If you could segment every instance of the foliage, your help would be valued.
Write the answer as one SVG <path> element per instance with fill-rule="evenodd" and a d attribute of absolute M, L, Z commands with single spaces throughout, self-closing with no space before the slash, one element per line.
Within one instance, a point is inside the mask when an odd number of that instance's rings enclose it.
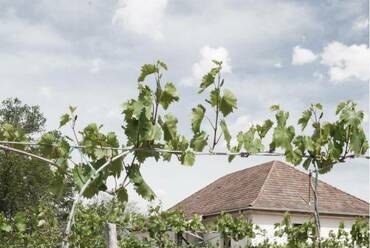
<path fill-rule="evenodd" d="M 245 238 L 254 238 L 255 236 L 253 224 L 247 220 L 245 216 L 241 215 L 237 217 L 233 217 L 232 215 L 228 214 L 224 214 L 222 213 L 215 223 L 216 229 L 217 232 L 221 233 L 223 237 L 226 237 L 234 240 L 237 241 L 241 240 Z"/>
<path fill-rule="evenodd" d="M 288 125 L 289 112 L 282 111 L 278 106 L 274 106 L 276 125 L 273 131 L 273 139 L 270 145 L 270 151 L 275 151 L 275 149 L 280 148 L 284 150 L 287 161 L 297 165 L 303 161 L 303 166 L 307 169 L 312 165 L 317 165 L 319 173 L 326 173 L 331 170 L 334 164 L 345 161 L 348 155 L 360 155 L 365 154 L 368 149 L 368 143 L 362 125 L 364 117 L 363 111 L 357 110 L 357 105 L 352 101 L 346 101 L 339 104 L 336 111 L 337 120 L 331 121 L 323 121 L 324 114 L 323 107 L 319 104 L 312 104 L 308 110 L 304 111 L 297 124 L 301 126 L 302 133 L 298 133 L 292 125 Z M 303 132 L 311 122 L 311 134 L 308 135 Z"/>
<path fill-rule="evenodd" d="M 56 216 L 58 216 L 57 209 L 40 203 L 39 207 L 29 208 L 25 211 L 19 212 L 10 218 L 6 218 L 4 215 L 0 214 L 0 248 L 12 248 L 27 247 L 31 248 L 54 247 L 58 246 L 61 242 L 63 230 L 61 224 Z"/>
<path fill-rule="evenodd" d="M 63 208 L 68 207 L 69 197 L 71 194 L 71 188 L 70 181 L 66 182 L 67 193 L 60 194 L 58 199 L 52 196 L 50 189 L 56 184 L 53 172 L 48 164 L 37 159 L 27 157 L 13 153 L 0 151 L 0 210 L 5 216 L 10 217 L 16 213 L 39 205 L 41 198 L 45 201 L 51 201 Z M 23 104 L 18 98 L 4 100 L 0 109 L 0 139 L 12 141 L 28 141 L 32 140 L 32 135 L 39 132 L 44 129 L 45 119 L 38 106 L 31 106 Z M 35 153 L 39 153 L 38 149 L 27 147 L 28 151 Z M 25 148 L 24 146 L 16 145 L 15 148 Z"/>
<path fill-rule="evenodd" d="M 180 212 L 162 212 L 159 207 L 151 207 L 146 215 L 133 211 L 125 204 L 114 199 L 111 201 L 100 204 L 95 203 L 87 206 L 81 205 L 76 213 L 76 220 L 70 240 L 70 247 L 88 248 L 93 247 L 102 248 L 106 246 L 105 235 L 105 226 L 107 222 L 117 224 L 119 248 L 140 248 L 163 247 L 169 248 L 178 247 L 173 236 L 174 233 L 184 234 L 189 232 L 199 235 L 204 233 L 217 231 L 222 236 L 238 241 L 247 239 L 252 240 L 256 237 L 264 238 L 264 241 L 259 243 L 249 242 L 246 248 L 290 248 L 294 247 L 307 248 L 317 248 L 313 240 L 314 224 L 308 221 L 299 226 L 292 225 L 289 214 L 285 215 L 281 223 L 275 224 L 275 238 L 286 238 L 286 243 L 278 243 L 267 239 L 263 230 L 245 219 L 242 215 L 234 217 L 229 214 L 221 214 L 212 225 L 204 225 L 198 215 L 188 219 Z M 13 218 L 7 218 L 0 214 L 0 247 L 14 248 L 23 247 L 58 247 L 63 237 L 63 230 L 64 222 L 59 220 L 56 216 L 58 209 L 48 205 L 42 204 L 32 209 L 17 213 Z M 365 219 L 358 219 L 352 227 L 350 232 L 346 232 L 342 223 L 336 232 L 331 232 L 329 238 L 322 241 L 322 248 L 369 247 L 368 233 L 369 229 L 369 222 Z M 215 247 L 209 244 L 194 242 L 183 242 L 182 247 Z"/>
<path fill-rule="evenodd" d="M 297 248 L 301 247 L 314 246 L 314 240 L 316 229 L 315 225 L 311 221 L 307 221 L 300 225 L 296 226 L 292 225 L 289 214 L 286 213 L 281 223 L 275 224 L 275 236 L 280 237 L 286 237 L 287 242 L 286 245 L 287 248 L 293 248 L 297 247 Z"/>
<path fill-rule="evenodd" d="M 207 109 L 202 104 L 198 104 L 195 108 L 192 109 L 192 119 L 191 117 L 192 130 L 194 134 L 191 143 L 191 147 L 196 151 L 203 151 L 204 147 L 209 143 L 210 150 L 214 150 L 220 139 L 223 136 L 229 148 L 230 146 L 231 137 L 226 124 L 225 118 L 237 108 L 237 100 L 233 93 L 228 89 L 223 89 L 225 80 L 221 76 L 222 66 L 222 62 L 213 60 L 215 67 L 211 69 L 208 73 L 203 76 L 199 89 L 199 94 L 202 93 L 212 85 L 214 86 L 210 91 L 209 96 L 205 101 L 214 112 L 214 122 L 210 122 L 210 117 L 206 116 Z M 213 129 L 212 140 L 209 140 L 209 135 L 203 130 L 201 128 L 204 117 L 208 119 L 209 123 Z M 221 134 L 219 132 L 221 128 Z"/>
<path fill-rule="evenodd" d="M 22 104 L 22 102 L 17 98 L 9 98 L 2 101 L 0 109 L 0 126 L 6 123 L 11 125 L 17 129 L 21 130 L 28 134 L 32 134 L 37 133 L 43 130 L 46 120 L 44 116 L 40 111 L 39 106 L 30 106 L 26 104 Z"/>

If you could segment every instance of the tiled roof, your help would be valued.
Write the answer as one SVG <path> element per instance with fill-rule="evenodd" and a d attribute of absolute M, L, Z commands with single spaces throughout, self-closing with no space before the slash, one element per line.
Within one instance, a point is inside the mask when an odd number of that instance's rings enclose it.
<path fill-rule="evenodd" d="M 309 175 L 296 169 L 292 166 L 279 161 L 272 161 L 235 172 L 222 177 L 175 205 L 171 210 L 177 209 L 184 211 L 187 216 L 197 213 L 204 216 L 216 214 L 223 212 L 253 209 L 261 210 L 301 212 L 313 212 L 313 196 L 311 191 L 309 194 Z M 364 216 L 369 216 L 369 203 L 342 191 L 320 180 L 318 185 L 319 207 L 319 211 L 323 214 L 353 215 Z M 307 205 L 310 194 L 311 205 Z"/>

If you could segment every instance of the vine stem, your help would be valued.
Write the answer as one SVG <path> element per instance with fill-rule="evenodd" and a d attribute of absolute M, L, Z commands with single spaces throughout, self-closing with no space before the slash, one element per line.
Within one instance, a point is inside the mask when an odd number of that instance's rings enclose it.
<path fill-rule="evenodd" d="M 97 170 L 95 172 L 88 180 L 83 186 L 77 196 L 73 203 L 70 213 L 69 213 L 67 225 L 65 231 L 65 236 L 62 243 L 62 248 L 69 248 L 69 240 L 68 240 L 70 235 L 75 212 L 77 206 L 88 186 L 93 182 L 94 182 L 101 172 L 109 165 L 113 162 L 119 159 L 128 154 L 128 152 L 122 152 L 108 161 L 104 164 Z"/>
<path fill-rule="evenodd" d="M 218 122 L 219 118 L 219 114 L 220 102 L 219 104 L 220 98 L 220 74 L 218 74 L 218 80 L 216 90 L 217 90 L 216 107 L 215 111 L 216 111 L 214 130 L 214 136 L 212 149 L 213 151 L 218 142 L 217 138 Z"/>
<path fill-rule="evenodd" d="M 4 145 L 1 145 L 0 143 L 0 149 L 1 149 L 17 153 L 23 155 L 29 156 L 40 160 L 48 163 L 52 165 L 53 165 L 59 169 L 61 167 L 58 164 L 50 160 L 45 158 L 28 152 Z"/>
<path fill-rule="evenodd" d="M 314 201 L 315 220 L 316 230 L 316 240 L 318 247 L 319 248 L 321 248 L 321 226 L 319 210 L 318 190 L 318 178 L 319 174 L 318 167 L 316 162 L 314 162 L 315 173 L 314 184 L 314 191 L 313 189 Z"/>

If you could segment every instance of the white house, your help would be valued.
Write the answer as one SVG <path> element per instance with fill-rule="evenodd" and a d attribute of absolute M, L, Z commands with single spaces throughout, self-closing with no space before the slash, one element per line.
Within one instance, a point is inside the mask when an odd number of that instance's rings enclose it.
<path fill-rule="evenodd" d="M 175 205 L 172 210 L 182 210 L 188 216 L 195 214 L 201 215 L 204 222 L 208 223 L 214 221 L 221 212 L 244 216 L 267 231 L 267 235 L 273 240 L 274 234 L 274 224 L 281 222 L 285 211 L 290 213 L 293 224 L 301 224 L 306 220 L 313 218 L 313 196 L 310 190 L 310 179 L 309 175 L 285 163 L 278 161 L 273 161 L 235 172 L 222 177 Z M 328 236 L 330 230 L 336 230 L 341 222 L 344 222 L 347 232 L 352 225 L 356 217 L 362 216 L 369 217 L 369 203 L 342 191 L 320 180 L 318 186 L 319 208 L 321 219 L 321 234 L 324 238 Z M 216 234 L 204 235 L 204 239 L 212 239 L 212 243 L 218 242 L 223 243 Z M 227 246 L 238 247 L 244 244 L 231 241 Z"/>

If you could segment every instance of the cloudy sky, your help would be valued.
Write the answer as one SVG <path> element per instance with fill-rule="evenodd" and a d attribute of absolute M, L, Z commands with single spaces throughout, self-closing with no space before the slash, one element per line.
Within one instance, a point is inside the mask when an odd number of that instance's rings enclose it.
<path fill-rule="evenodd" d="M 310 103 L 321 102 L 330 113 L 341 100 L 354 99 L 364 111 L 368 113 L 369 91 L 368 87 L 370 51 L 368 45 L 369 29 L 368 0 L 320 0 L 314 1 L 254 0 L 216 0 L 210 1 L 182 0 L 55 0 L 0 0 L 0 99 L 17 96 L 26 103 L 40 105 L 48 120 L 48 129 L 57 128 L 59 117 L 71 105 L 78 106 L 80 128 L 90 122 L 103 123 L 106 130 L 114 130 L 122 137 L 120 107 L 123 102 L 136 94 L 136 80 L 142 63 L 151 63 L 160 58 L 170 66 L 165 78 L 174 82 L 181 93 L 181 101 L 170 109 L 179 117 L 183 133 L 190 133 L 189 116 L 194 103 L 203 99 L 195 94 L 200 78 L 210 67 L 210 59 L 223 60 L 226 84 L 238 97 L 238 110 L 230 116 L 229 124 L 234 131 L 246 128 L 251 123 L 271 117 L 267 107 L 276 103 L 290 111 L 295 119 Z M 200 158 L 192 168 L 182 166 L 175 162 L 158 164 L 150 161 L 143 167 L 143 174 L 160 198 L 164 207 L 169 207 L 222 175 L 266 161 L 271 158 L 236 159 L 234 163 L 228 165 L 225 158 Z M 339 165 L 330 173 L 321 177 L 326 181 L 365 200 L 369 200 L 369 166 L 366 160 L 355 160 Z M 131 199 L 145 205 L 134 194 Z"/>

